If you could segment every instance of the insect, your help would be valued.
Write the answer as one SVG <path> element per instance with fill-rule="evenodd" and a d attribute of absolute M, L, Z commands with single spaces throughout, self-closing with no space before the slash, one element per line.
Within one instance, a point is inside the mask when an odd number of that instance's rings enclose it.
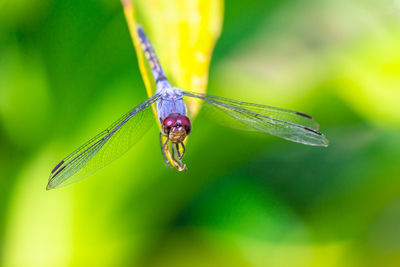
<path fill-rule="evenodd" d="M 88 141 L 65 158 L 54 167 L 50 175 L 47 189 L 51 189 L 78 181 L 98 170 L 128 151 L 143 135 L 151 127 L 153 119 L 151 105 L 156 103 L 159 122 L 161 126 L 160 139 L 164 161 L 169 165 L 168 155 L 177 161 L 180 169 L 184 170 L 186 166 L 181 163 L 185 152 L 184 140 L 192 131 L 191 121 L 187 114 L 184 98 L 194 98 L 202 100 L 205 105 L 214 112 L 221 114 L 231 121 L 235 121 L 240 128 L 270 134 L 288 140 L 308 145 L 321 146 L 328 146 L 328 141 L 323 134 L 318 131 L 318 123 L 309 115 L 299 112 L 252 103 L 243 102 L 212 95 L 185 91 L 174 87 L 169 83 L 152 46 L 143 29 L 138 25 L 137 30 L 143 52 L 150 66 L 157 88 L 156 93 L 123 116 L 106 129 Z"/>

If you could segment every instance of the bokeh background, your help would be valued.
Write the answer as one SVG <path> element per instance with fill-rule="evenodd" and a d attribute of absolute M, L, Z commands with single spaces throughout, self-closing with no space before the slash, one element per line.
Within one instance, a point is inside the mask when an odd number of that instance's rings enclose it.
<path fill-rule="evenodd" d="M 158 142 L 158 130 L 156 126 L 126 155 L 85 180 L 57 190 L 45 191 L 49 172 L 59 160 L 147 97 L 120 3 L 116 1 L 64 1 L 20 0 L 0 2 L 0 265 L 8 266 L 400 266 L 400 0 L 305 0 L 299 1 L 229 0 L 224 3 L 223 28 L 211 59 L 208 92 L 232 98 L 293 109 L 311 114 L 321 123 L 321 131 L 331 140 L 328 148 L 310 147 L 259 134 L 236 131 L 211 122 L 200 113 L 194 123 L 185 158 L 189 171 L 182 173 L 164 167 Z"/>

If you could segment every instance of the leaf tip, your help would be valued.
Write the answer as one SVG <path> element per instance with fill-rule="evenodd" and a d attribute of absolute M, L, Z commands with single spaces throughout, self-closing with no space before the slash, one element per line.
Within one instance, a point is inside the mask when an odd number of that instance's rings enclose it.
<path fill-rule="evenodd" d="M 127 8 L 132 6 L 132 2 L 129 0 L 121 0 L 122 5 L 126 8 Z"/>

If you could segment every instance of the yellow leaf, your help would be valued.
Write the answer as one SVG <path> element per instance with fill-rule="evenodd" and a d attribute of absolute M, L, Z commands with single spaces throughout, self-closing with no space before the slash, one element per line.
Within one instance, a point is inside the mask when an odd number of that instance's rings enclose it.
<path fill-rule="evenodd" d="M 149 34 L 158 55 L 166 73 L 173 85 L 181 89 L 205 93 L 208 80 L 208 74 L 209 66 L 213 49 L 221 31 L 223 12 L 223 1 L 217 0 L 204 0 L 200 1 L 188 0 L 163 0 L 143 1 L 137 1 L 143 16 L 143 23 Z M 187 103 L 190 114 L 192 117 L 196 115 L 199 107 L 198 103 L 191 101 Z"/>

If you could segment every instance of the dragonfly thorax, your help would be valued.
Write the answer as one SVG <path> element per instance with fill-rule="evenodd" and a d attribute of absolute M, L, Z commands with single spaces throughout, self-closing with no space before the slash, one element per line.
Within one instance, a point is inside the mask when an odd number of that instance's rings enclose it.
<path fill-rule="evenodd" d="M 172 113 L 165 118 L 162 123 L 162 130 L 165 135 L 169 137 L 169 140 L 173 143 L 179 143 L 183 142 L 187 135 L 189 135 L 191 131 L 191 124 L 190 120 L 187 116 L 179 114 L 180 113 Z"/>

